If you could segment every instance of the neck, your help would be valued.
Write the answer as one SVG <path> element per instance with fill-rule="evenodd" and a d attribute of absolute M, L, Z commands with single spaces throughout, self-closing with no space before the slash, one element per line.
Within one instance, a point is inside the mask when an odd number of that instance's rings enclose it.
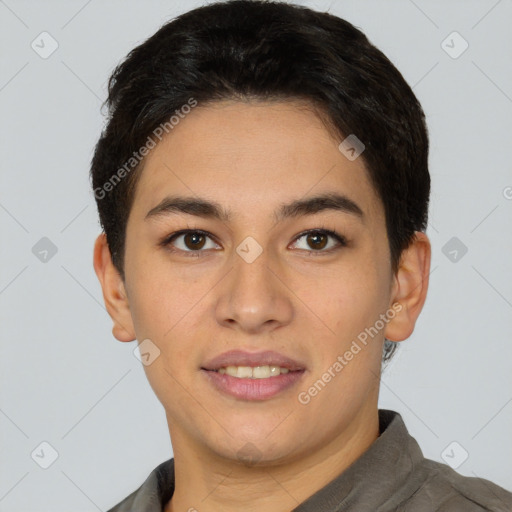
<path fill-rule="evenodd" d="M 236 461 L 231 460 L 200 450 L 176 429 L 171 432 L 174 447 L 175 491 L 171 499 L 165 506 L 165 512 L 191 511 L 212 512 L 220 510 L 228 512 L 235 511 L 254 512 L 264 510 L 268 512 L 282 512 L 292 510 L 339 475 L 364 453 L 379 436 L 378 410 L 375 406 L 373 409 L 362 410 L 345 429 L 327 443 L 320 444 L 306 455 L 278 465 L 254 466 L 245 466 Z"/>

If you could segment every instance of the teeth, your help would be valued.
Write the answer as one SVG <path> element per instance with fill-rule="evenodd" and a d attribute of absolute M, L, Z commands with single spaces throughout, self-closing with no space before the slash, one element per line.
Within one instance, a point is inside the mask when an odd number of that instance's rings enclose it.
<path fill-rule="evenodd" d="M 222 374 L 226 374 L 234 377 L 243 378 L 250 378 L 257 379 L 273 377 L 281 374 L 285 374 L 289 372 L 288 368 L 284 368 L 277 366 L 272 366 L 266 365 L 264 366 L 251 367 L 245 366 L 229 366 L 225 368 L 221 368 L 217 371 Z"/>
<path fill-rule="evenodd" d="M 269 367 L 270 372 L 270 376 L 275 376 L 280 374 L 281 372 L 281 371 L 280 367 L 276 366 L 273 366 Z M 283 373 L 287 373 L 288 370 L 283 368 Z"/>
<path fill-rule="evenodd" d="M 235 367 L 236 373 L 236 377 L 243 378 L 248 378 L 252 377 L 253 371 L 251 367 L 245 367 L 239 366 L 241 367 Z"/>

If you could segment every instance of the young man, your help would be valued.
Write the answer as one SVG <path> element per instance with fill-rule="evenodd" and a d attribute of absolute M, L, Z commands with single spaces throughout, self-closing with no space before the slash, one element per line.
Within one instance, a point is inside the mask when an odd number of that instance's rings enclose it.
<path fill-rule="evenodd" d="M 197 8 L 168 23 L 130 54 L 114 72 L 109 84 L 110 119 L 93 156 L 91 175 L 103 230 L 96 242 L 93 261 L 118 341 L 138 340 L 148 380 L 165 409 L 175 457 L 159 465 L 139 488 L 113 508 L 111 512 L 246 511 L 501 511 L 512 510 L 512 494 L 485 479 L 463 477 L 445 465 L 426 459 L 397 412 L 377 409 L 381 364 L 390 358 L 396 343 L 410 337 L 427 293 L 431 249 L 426 230 L 430 186 L 427 131 L 421 106 L 399 72 L 354 26 L 334 16 L 282 3 L 240 0 Z"/>

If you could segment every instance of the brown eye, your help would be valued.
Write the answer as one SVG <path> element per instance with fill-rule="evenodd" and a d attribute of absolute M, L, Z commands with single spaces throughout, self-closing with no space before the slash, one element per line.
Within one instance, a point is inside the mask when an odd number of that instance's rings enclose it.
<path fill-rule="evenodd" d="M 168 236 L 160 242 L 160 245 L 166 248 L 172 252 L 179 252 L 187 255 L 198 256 L 210 249 L 217 249 L 220 247 L 213 240 L 209 233 L 198 230 L 182 230 Z"/>
<path fill-rule="evenodd" d="M 322 233 L 311 233 L 307 235 L 307 242 L 312 249 L 318 250 L 323 249 L 327 244 L 328 236 Z"/>
<path fill-rule="evenodd" d="M 343 236 L 334 231 L 323 229 L 315 229 L 303 233 L 296 238 L 294 244 L 296 248 L 307 251 L 312 254 L 318 253 L 319 254 L 329 253 L 337 249 L 347 246 L 347 241 Z M 301 247 L 300 240 L 304 240 Z"/>
<path fill-rule="evenodd" d="M 185 246 L 189 249 L 194 250 L 201 249 L 205 244 L 205 236 L 199 233 L 192 232 L 184 235 L 183 239 Z"/>

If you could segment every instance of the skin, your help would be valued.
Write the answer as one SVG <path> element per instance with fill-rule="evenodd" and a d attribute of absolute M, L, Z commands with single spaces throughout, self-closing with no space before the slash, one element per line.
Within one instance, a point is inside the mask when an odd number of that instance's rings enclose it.
<path fill-rule="evenodd" d="M 97 237 L 94 252 L 94 265 L 113 324 L 113 334 L 120 342 L 149 339 L 162 351 L 152 364 L 144 367 L 148 380 L 165 410 L 175 458 L 176 490 L 165 511 L 290 511 L 333 479 L 368 449 L 378 436 L 378 400 L 383 340 L 401 341 L 409 337 L 426 298 L 431 252 L 428 236 L 418 232 L 412 244 L 403 252 L 398 273 L 392 273 L 383 204 L 371 185 L 362 158 L 350 161 L 337 149 L 341 139 L 334 137 L 314 112 L 298 102 L 248 102 L 224 101 L 193 109 L 147 156 L 127 224 L 124 283 L 113 265 L 104 234 Z M 304 362 L 307 369 L 298 385 L 263 401 L 247 401 L 222 395 L 208 383 L 200 368 L 206 360 L 237 347 L 251 351 L 274 350 Z M 333 191 L 344 194 L 362 207 L 364 220 L 350 213 L 328 210 L 275 223 L 273 213 L 281 203 Z M 403 308 L 306 406 L 298 401 L 297 394 L 308 389 L 343 354 L 362 331 L 373 324 L 397 302 Z M 146 213 L 170 194 L 197 196 L 218 202 L 234 214 L 229 223 L 180 213 L 145 220 Z M 190 228 L 211 232 L 198 258 L 188 256 L 195 248 L 181 237 L 174 241 L 175 254 L 158 242 L 177 230 Z M 347 246 L 327 252 L 338 243 L 327 236 L 328 247 L 320 249 L 305 236 L 296 238 L 304 230 L 327 228 L 346 236 Z M 253 263 L 246 263 L 235 250 L 247 236 L 253 237 L 264 251 Z M 249 463 L 239 454 L 253 450 L 258 463 Z"/>

